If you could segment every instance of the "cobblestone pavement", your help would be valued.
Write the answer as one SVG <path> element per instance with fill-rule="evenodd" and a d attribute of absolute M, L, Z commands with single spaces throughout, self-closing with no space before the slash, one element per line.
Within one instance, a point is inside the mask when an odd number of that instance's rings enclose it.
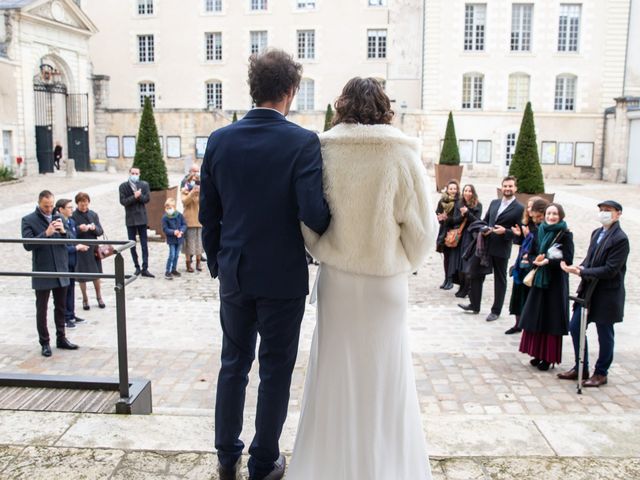
<path fill-rule="evenodd" d="M 635 243 L 640 237 L 640 211 L 635 205 L 640 187 L 588 181 L 549 181 L 547 187 L 567 210 L 567 222 L 574 233 L 577 260 L 583 259 L 592 229 L 596 228 L 596 202 L 612 197 L 624 204 L 623 227 L 631 239 L 632 249 L 627 272 L 627 298 L 625 323 L 616 326 L 616 355 L 607 386 L 576 395 L 574 383 L 557 381 L 555 374 L 572 365 L 571 339 L 565 337 L 563 364 L 545 373 L 529 367 L 528 357 L 518 352 L 519 336 L 506 336 L 503 332 L 514 323 L 506 308 L 499 320 L 488 324 L 484 319 L 492 302 L 493 284 L 490 276 L 486 281 L 481 315 L 469 315 L 459 310 L 453 293 L 437 289 L 442 279 L 441 258 L 434 252 L 417 276 L 410 276 L 410 328 L 420 402 L 425 419 L 453 414 L 458 416 L 608 414 L 640 414 L 640 374 L 634 366 L 640 362 L 638 347 L 640 302 L 639 261 Z M 157 279 L 140 279 L 127 287 L 127 304 L 130 376 L 151 379 L 153 387 L 155 413 L 212 415 L 221 339 L 218 317 L 217 283 L 205 272 L 183 273 L 183 277 L 169 282 L 161 278 L 168 248 L 162 243 L 150 244 L 151 268 Z M 0 332 L 0 372 L 117 376 L 117 358 L 115 328 L 115 302 L 112 285 L 106 283 L 103 294 L 108 307 L 101 311 L 92 297 L 91 310 L 76 312 L 88 321 L 67 333 L 82 348 L 75 352 L 55 350 L 49 360 L 40 356 L 35 327 L 35 306 L 29 278 L 0 278 Z M 59 174 L 28 178 L 22 183 L 0 187 L 1 206 L 5 213 L 0 219 L 0 237 L 19 237 L 21 216 L 33 210 L 38 190 L 48 187 L 59 197 L 71 198 L 80 189 L 91 193 L 92 209 L 98 212 L 110 239 L 125 239 L 124 212 L 118 201 L 117 187 L 125 175 L 85 173 L 71 180 Z M 298 360 L 294 374 L 290 411 L 282 443 L 290 445 L 296 426 L 306 366 L 315 319 L 314 307 L 307 306 Z M 18 245 L 1 245 L 4 262 L 0 270 L 30 270 L 30 256 Z M 474 179 L 485 207 L 495 195 L 496 179 Z M 247 419 L 251 419 L 257 391 L 256 371 L 254 367 L 247 400 Z M 486 463 L 482 459 L 472 460 L 486 471 L 499 470 L 500 459 Z M 597 356 L 597 338 L 592 330 L 588 331 L 592 360 Z M 107 259 L 104 271 L 112 271 L 113 263 Z M 245 441 L 250 439 L 251 427 L 248 422 Z M 122 457 L 122 451 L 105 454 Z M 578 285 L 572 278 L 572 291 Z M 494 478 L 512 478 L 495 474 Z M 127 269 L 132 267 L 127 256 Z"/>

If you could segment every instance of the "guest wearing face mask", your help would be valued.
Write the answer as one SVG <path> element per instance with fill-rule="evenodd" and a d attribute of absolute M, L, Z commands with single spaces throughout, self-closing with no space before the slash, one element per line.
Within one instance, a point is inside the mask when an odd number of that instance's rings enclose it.
<path fill-rule="evenodd" d="M 585 260 L 578 266 L 562 265 L 564 271 L 582 277 L 578 290 L 578 296 L 583 297 L 590 283 L 597 281 L 592 294 L 590 307 L 588 312 L 587 323 L 596 323 L 599 345 L 599 355 L 595 367 L 594 374 L 582 384 L 586 387 L 597 387 L 607 384 L 609 369 L 613 360 L 614 350 L 614 324 L 622 322 L 624 317 L 626 264 L 630 249 L 629 241 L 619 222 L 622 212 L 622 205 L 612 199 L 597 204 L 600 210 L 598 219 L 603 226 L 593 231 Z M 575 356 L 575 364 L 573 368 L 558 375 L 559 379 L 578 380 L 578 357 L 580 338 L 580 325 L 581 307 L 575 303 L 570 326 Z M 589 377 L 588 348 L 585 342 L 584 361 L 584 378 Z"/>
<path fill-rule="evenodd" d="M 165 213 L 162 219 L 162 225 L 163 229 L 169 249 L 169 254 L 165 271 L 165 279 L 173 281 L 173 277 L 180 277 L 181 275 L 177 270 L 177 264 L 181 245 L 184 240 L 184 235 L 187 230 L 187 225 L 183 215 L 175 209 L 176 205 L 175 200 L 168 198 L 165 203 Z"/>
<path fill-rule="evenodd" d="M 194 273 L 193 262 L 194 255 L 196 261 L 195 266 L 196 270 L 202 271 L 202 256 L 203 252 L 202 239 L 202 226 L 198 220 L 200 201 L 200 179 L 199 168 L 197 165 L 193 165 L 181 188 L 181 198 L 184 209 L 184 217 L 187 224 L 187 230 L 184 239 L 183 250 L 186 260 L 186 272 Z"/>
<path fill-rule="evenodd" d="M 140 180 L 140 168 L 132 167 L 129 172 L 129 177 L 128 181 L 122 183 L 119 188 L 120 203 L 125 207 L 125 218 L 129 240 L 136 240 L 136 236 L 139 237 L 142 250 L 142 268 L 140 265 L 136 248 L 135 246 L 131 249 L 131 253 L 135 268 L 135 274 L 152 278 L 155 276 L 148 271 L 148 250 L 147 227 L 148 222 L 147 218 L 146 205 L 150 199 L 150 190 L 147 182 Z"/>
<path fill-rule="evenodd" d="M 520 344 L 520 352 L 529 354 L 532 358 L 530 364 L 545 372 L 552 365 L 561 363 L 562 351 L 562 337 L 568 334 L 569 314 L 569 287 L 568 276 L 561 267 L 561 261 L 570 266 L 573 262 L 574 250 L 573 236 L 564 220 L 565 214 L 561 204 L 551 203 L 546 208 L 544 222 L 539 226 L 536 238 L 536 247 L 529 254 L 533 264 L 537 269 L 520 318 L 519 326 L 523 331 Z"/>

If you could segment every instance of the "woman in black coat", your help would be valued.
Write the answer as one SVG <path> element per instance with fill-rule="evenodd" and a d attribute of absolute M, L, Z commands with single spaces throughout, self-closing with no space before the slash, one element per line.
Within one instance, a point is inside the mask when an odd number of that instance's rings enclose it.
<path fill-rule="evenodd" d="M 562 351 L 562 337 L 568 334 L 569 316 L 569 289 L 568 274 L 561 269 L 561 262 L 572 265 L 574 253 L 573 236 L 564 220 L 565 215 L 561 204 L 550 203 L 545 211 L 545 220 L 539 227 L 536 238 L 535 258 L 532 263 L 538 268 L 520 317 L 519 327 L 524 329 L 519 350 L 532 356 L 531 364 L 541 370 L 548 370 L 551 364 L 561 363 Z"/>
<path fill-rule="evenodd" d="M 509 334 L 519 333 L 521 330 L 518 326 L 521 313 L 527 298 L 530 288 L 521 282 L 533 267 L 532 260 L 536 256 L 532 253 L 536 251 L 536 235 L 538 227 L 544 219 L 546 208 L 550 203 L 540 197 L 533 197 L 528 200 L 527 206 L 523 214 L 522 226 L 516 225 L 511 228 L 514 235 L 514 241 L 513 243 L 520 246 L 516 261 L 511 270 L 511 275 L 513 279 L 513 283 L 509 307 L 509 313 L 515 316 L 515 324 L 504 333 Z"/>
<path fill-rule="evenodd" d="M 460 211 L 459 198 L 459 183 L 455 180 L 450 180 L 439 202 L 435 213 L 440 224 L 437 240 L 437 251 L 443 253 L 444 259 L 444 268 L 445 278 L 440 288 L 447 290 L 453 288 L 453 272 L 455 268 L 456 257 L 451 254 L 455 248 L 451 248 L 445 245 L 445 239 L 448 231 L 453 228 L 457 228 L 463 221 Z"/>
<path fill-rule="evenodd" d="M 468 295 L 470 285 L 467 276 L 469 272 L 469 268 L 468 261 L 464 259 L 463 251 L 465 252 L 473 240 L 473 235 L 469 233 L 469 226 L 474 222 L 482 219 L 482 214 L 483 206 L 479 201 L 475 187 L 471 184 L 468 184 L 463 187 L 459 210 L 463 220 L 466 220 L 462 235 L 454 256 L 455 260 L 454 268 L 452 275 L 455 281 L 459 282 L 459 288 L 455 296 L 462 299 Z"/>
<path fill-rule="evenodd" d="M 97 213 L 89 209 L 90 198 L 87 193 L 81 192 L 76 195 L 75 200 L 77 207 L 72 216 L 77 226 L 77 239 L 87 239 L 94 240 L 103 235 L 104 232 Z M 92 244 L 86 252 L 78 252 L 77 257 L 76 272 L 81 273 L 102 273 L 102 267 L 101 260 L 96 257 L 95 253 L 97 246 Z M 78 281 L 82 293 L 84 310 L 90 310 L 86 284 L 86 279 Z M 95 288 L 97 301 L 100 308 L 106 308 L 101 295 L 101 291 L 100 278 L 95 278 L 93 282 Z"/>

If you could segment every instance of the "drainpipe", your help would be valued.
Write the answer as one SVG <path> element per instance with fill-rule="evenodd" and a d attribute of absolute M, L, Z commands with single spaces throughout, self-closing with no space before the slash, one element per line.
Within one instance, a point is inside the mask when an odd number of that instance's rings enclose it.
<path fill-rule="evenodd" d="M 628 23 L 627 30 L 626 45 L 624 65 L 623 83 L 622 94 L 623 97 L 626 96 L 626 82 L 628 61 L 629 47 L 629 41 L 631 24 L 631 20 L 633 4 L 633 0 L 629 0 Z"/>
<path fill-rule="evenodd" d="M 616 107 L 609 107 L 604 110 L 603 119 L 603 128 L 601 149 L 601 153 L 600 158 L 601 158 L 600 165 L 599 180 L 603 181 L 604 173 L 604 167 L 606 139 L 607 125 L 607 118 L 609 114 L 615 114 Z"/>

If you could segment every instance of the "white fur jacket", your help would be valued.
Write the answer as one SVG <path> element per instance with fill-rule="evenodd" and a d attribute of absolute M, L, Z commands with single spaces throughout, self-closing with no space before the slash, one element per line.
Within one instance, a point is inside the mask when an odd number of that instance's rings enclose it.
<path fill-rule="evenodd" d="M 340 124 L 320 135 L 322 149 L 324 192 L 333 216 L 328 230 L 320 237 L 303 224 L 302 229 L 306 244 L 313 257 L 331 266 L 351 273 L 380 276 L 389 276 L 417 270 L 424 261 L 427 253 L 434 248 L 438 225 L 428 194 L 426 171 L 421 161 L 419 141 L 388 125 Z"/>

